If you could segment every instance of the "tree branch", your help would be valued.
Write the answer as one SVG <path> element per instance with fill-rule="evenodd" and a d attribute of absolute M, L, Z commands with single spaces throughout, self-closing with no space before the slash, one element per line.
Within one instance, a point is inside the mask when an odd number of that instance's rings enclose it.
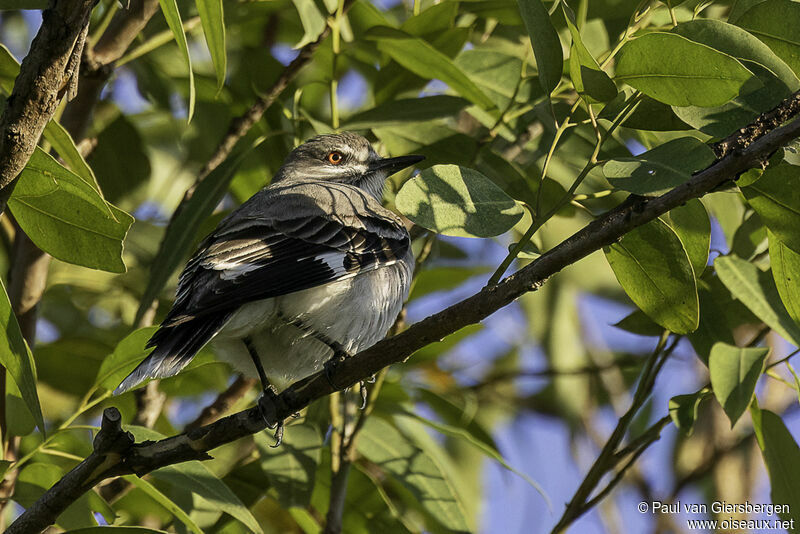
<path fill-rule="evenodd" d="M 46 125 L 52 117 L 61 98 L 64 89 L 74 74 L 73 69 L 76 63 L 71 59 L 84 48 L 80 37 L 85 37 L 84 30 L 96 0 L 51 0 L 50 7 L 42 13 L 42 24 L 31 45 L 30 51 L 23 61 L 5 110 L 0 120 L 0 213 L 4 211 L 6 203 L 11 194 L 15 180 L 30 158 Z"/>
<path fill-rule="evenodd" d="M 724 156 L 683 184 L 659 197 L 625 202 L 594 221 L 519 271 L 500 282 L 413 325 L 403 332 L 379 343 L 342 362 L 330 373 L 330 381 L 322 371 L 295 383 L 278 396 L 273 415 L 267 422 L 257 406 L 229 416 L 212 424 L 155 442 L 132 444 L 112 455 L 95 452 L 48 491 L 9 527 L 8 533 L 32 532 L 52 524 L 69 503 L 103 479 L 133 473 L 141 476 L 161 467 L 185 461 L 209 459 L 208 451 L 221 445 L 261 431 L 309 405 L 312 401 L 371 376 L 389 365 L 404 361 L 417 350 L 471 324 L 477 323 L 522 295 L 541 286 L 545 280 L 567 266 L 614 242 L 630 231 L 691 200 L 702 196 L 751 168 L 764 165 L 774 152 L 800 135 L 800 118 L 770 131 L 760 130 L 754 138 L 743 139 Z M 788 112 L 773 120 L 774 126 L 800 111 L 800 91 L 779 106 Z M 91 471 L 83 467 L 88 463 L 96 466 Z"/>

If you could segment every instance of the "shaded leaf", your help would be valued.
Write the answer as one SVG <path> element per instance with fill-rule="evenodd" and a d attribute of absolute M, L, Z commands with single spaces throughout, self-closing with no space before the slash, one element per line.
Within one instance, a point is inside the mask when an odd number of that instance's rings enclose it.
<path fill-rule="evenodd" d="M 682 137 L 667 142 L 638 156 L 612 159 L 603 166 L 603 172 L 608 181 L 616 188 L 638 194 L 656 196 L 664 193 L 690 179 L 693 172 L 703 169 L 715 161 L 714 152 L 704 143 L 693 137 Z"/>
<path fill-rule="evenodd" d="M 494 104 L 468 76 L 447 56 L 430 44 L 422 39 L 414 37 L 399 30 L 387 27 L 374 27 L 367 32 L 367 38 L 378 41 L 378 49 L 385 53 L 405 68 L 417 75 L 427 79 L 439 79 L 448 85 L 456 92 L 482 108 L 487 109 L 493 108 Z"/>
<path fill-rule="evenodd" d="M 466 237 L 489 237 L 501 234 L 512 228 L 522 216 L 521 206 L 481 173 L 474 170 L 454 165 L 437 165 L 423 171 L 416 177 L 406 182 L 398 194 L 395 201 L 399 211 L 421 226 L 446 235 Z"/>
<path fill-rule="evenodd" d="M 741 301 L 755 316 L 787 340 L 796 345 L 800 345 L 800 328 L 791 318 L 782 303 L 773 279 L 769 273 L 761 271 L 753 264 L 732 255 L 718 257 L 714 262 L 714 266 L 719 277 L 734 297 Z"/>
<path fill-rule="evenodd" d="M 563 68 L 563 58 L 562 49 L 559 37 L 541 0 L 517 0 L 519 9 L 530 39 L 539 72 L 539 80 L 542 87 L 547 94 L 551 94 L 560 81 Z"/>
<path fill-rule="evenodd" d="M 621 286 L 636 305 L 658 324 L 673 332 L 684 334 L 694 331 L 698 327 L 699 307 L 695 277 L 687 254 L 676 233 L 663 221 L 655 220 L 628 233 L 618 242 L 604 248 L 607 260 Z"/>
<path fill-rule="evenodd" d="M 707 212 L 700 199 L 693 199 L 669 212 L 661 218 L 675 231 L 684 246 L 693 268 L 696 278 L 701 276 L 708 263 L 711 235 L 711 223 Z"/>
<path fill-rule="evenodd" d="M 36 374 L 33 356 L 24 339 L 4 286 L 0 280 L 0 327 L 4 334 L 0 340 L 0 365 L 6 369 L 9 375 L 17 386 L 28 410 L 32 415 L 37 426 L 44 434 L 45 428 L 40 403 L 36 387 Z"/>
<path fill-rule="evenodd" d="M 772 233 L 787 246 L 800 253 L 800 234 L 797 230 L 800 226 L 800 167 L 782 163 L 777 165 L 770 165 L 756 181 L 740 188 L 748 203 L 758 214 L 763 222 Z"/>
<path fill-rule="evenodd" d="M 696 394 L 679 395 L 672 397 L 669 401 L 669 413 L 673 422 L 683 435 L 690 436 L 693 432 L 693 428 L 698 415 L 698 410 L 701 403 L 706 396 L 707 392 L 694 393 Z"/>
<path fill-rule="evenodd" d="M 787 311 L 795 322 L 800 325 L 800 255 L 785 245 L 769 231 L 769 253 L 772 273 L 778 292 Z"/>
<path fill-rule="evenodd" d="M 434 119 L 454 116 L 469 103 L 462 98 L 446 95 L 435 95 L 420 98 L 391 100 L 372 108 L 353 115 L 344 121 L 343 128 L 356 130 L 371 128 L 375 126 L 388 126 L 410 122 L 429 121 Z"/>
<path fill-rule="evenodd" d="M 752 7 L 736 20 L 736 25 L 745 29 L 757 37 L 766 44 L 793 70 L 796 75 L 800 76 L 800 41 L 797 30 L 800 25 L 800 4 L 789 0 L 767 0 Z"/>
<path fill-rule="evenodd" d="M 395 478 L 417 498 L 423 507 L 447 529 L 458 531 L 470 531 L 466 518 L 466 512 L 459 500 L 452 483 L 447 477 L 441 467 L 427 454 L 408 440 L 392 425 L 386 421 L 377 417 L 369 417 L 361 432 L 357 444 L 358 452 Z"/>
<path fill-rule="evenodd" d="M 128 482 L 145 493 L 168 511 L 179 521 L 185 525 L 187 531 L 197 534 L 203 534 L 202 530 L 181 507 L 170 499 L 149 482 L 137 476 L 131 475 L 127 475 L 122 477 Z"/>
<path fill-rule="evenodd" d="M 753 397 L 756 384 L 763 370 L 765 361 L 769 351 L 769 347 L 760 347 L 742 348 L 720 342 L 713 345 L 709 357 L 709 367 L 710 379 L 714 394 L 727 415 L 733 427 L 749 405 Z"/>
<path fill-rule="evenodd" d="M 661 326 L 657 324 L 642 311 L 637 309 L 613 325 L 613 326 L 634 334 L 645 336 L 660 336 L 664 330 Z"/>
<path fill-rule="evenodd" d="M 150 350 L 145 348 L 146 343 L 159 327 L 152 326 L 139 329 L 129 334 L 119 342 L 112 353 L 103 360 L 99 367 L 95 381 L 95 386 L 104 388 L 108 390 L 114 390 L 119 384 L 146 356 Z"/>
<path fill-rule="evenodd" d="M 744 84 L 752 77 L 752 73 L 733 57 L 675 34 L 653 32 L 629 41 L 621 49 L 616 68 L 616 79 L 625 82 L 656 100 L 675 106 L 720 106 L 739 94 Z"/>
<path fill-rule="evenodd" d="M 217 477 L 214 473 L 199 461 L 190 461 L 165 467 L 152 471 L 151 476 L 192 492 L 206 500 L 210 506 L 235 518 L 253 532 L 263 534 L 261 527 L 250 511 L 222 480 Z M 127 429 L 133 433 L 137 441 L 164 439 L 163 435 L 153 430 L 138 426 L 131 426 Z"/>
<path fill-rule="evenodd" d="M 800 521 L 800 449 L 784 423 L 778 415 L 768 410 L 762 410 L 754 403 L 750 408 L 755 433 L 769 476 L 771 487 L 771 499 L 774 504 L 788 505 L 789 513 L 782 510 L 777 514 L 785 520 L 794 520 L 797 525 Z"/>
<path fill-rule="evenodd" d="M 317 428 L 309 424 L 300 424 L 287 427 L 281 447 L 273 448 L 262 439 L 256 439 L 261 459 L 260 464 L 271 485 L 277 492 L 277 497 L 282 507 L 287 508 L 295 506 L 305 508 L 309 503 L 314 486 L 316 473 L 320 458 L 322 447 L 322 436 Z"/>
<path fill-rule="evenodd" d="M 583 95 L 587 95 L 598 102 L 606 102 L 615 98 L 618 92 L 614 83 L 602 69 L 584 44 L 575 22 L 574 14 L 567 4 L 562 2 L 562 7 L 568 27 L 572 36 L 572 43 L 569 61 L 570 76 L 577 92 Z"/>

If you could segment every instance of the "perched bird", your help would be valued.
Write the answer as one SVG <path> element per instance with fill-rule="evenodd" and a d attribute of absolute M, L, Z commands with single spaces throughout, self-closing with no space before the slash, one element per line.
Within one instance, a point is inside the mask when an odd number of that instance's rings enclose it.
<path fill-rule="evenodd" d="M 185 367 L 202 347 L 212 340 L 219 356 L 247 375 L 256 370 L 266 392 L 273 395 L 299 379 L 319 371 L 331 358 L 352 355 L 384 338 L 407 297 L 414 262 L 408 233 L 400 218 L 380 204 L 386 177 L 425 158 L 414 155 L 382 159 L 363 136 L 348 132 L 316 137 L 293 149 L 270 184 L 237 208 L 203 241 L 180 275 L 175 303 L 146 346 L 155 348 L 121 383 L 114 393 L 127 391 L 146 379 L 172 376 Z"/>

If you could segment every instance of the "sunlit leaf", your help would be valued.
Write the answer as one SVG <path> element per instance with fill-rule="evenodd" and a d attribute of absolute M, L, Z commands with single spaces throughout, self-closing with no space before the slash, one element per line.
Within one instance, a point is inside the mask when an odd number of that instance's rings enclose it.
<path fill-rule="evenodd" d="M 192 67 L 192 63 L 184 30 L 180 14 L 176 0 L 159 0 L 162 12 L 164 16 L 187 66 L 189 85 L 188 120 L 190 122 L 194 113 L 195 103 L 195 86 L 194 73 Z"/>
<path fill-rule="evenodd" d="M 672 332 L 685 334 L 696 330 L 699 320 L 699 308 L 695 276 L 685 249 L 677 235 L 667 224 L 660 220 L 655 220 L 628 233 L 618 242 L 604 248 L 607 259 L 621 285 L 633 302 L 655 322 Z"/>
<path fill-rule="evenodd" d="M 629 41 L 621 49 L 616 68 L 616 79 L 625 82 L 653 98 L 667 104 L 677 106 L 720 106 L 735 97 L 752 75 L 741 63 L 732 57 L 678 35 L 670 33 L 650 33 Z"/>
<path fill-rule="evenodd" d="M 212 58 L 217 79 L 218 88 L 221 89 L 225 81 L 227 66 L 226 41 L 224 17 L 222 0 L 195 0 L 203 28 L 207 45 Z"/>

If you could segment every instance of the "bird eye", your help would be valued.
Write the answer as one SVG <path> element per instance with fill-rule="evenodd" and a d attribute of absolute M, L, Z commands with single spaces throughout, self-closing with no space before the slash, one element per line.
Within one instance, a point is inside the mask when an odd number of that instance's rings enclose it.
<path fill-rule="evenodd" d="M 333 151 L 328 154 L 327 159 L 328 162 L 334 165 L 338 165 L 342 162 L 344 158 L 341 152 L 335 151 Z"/>

